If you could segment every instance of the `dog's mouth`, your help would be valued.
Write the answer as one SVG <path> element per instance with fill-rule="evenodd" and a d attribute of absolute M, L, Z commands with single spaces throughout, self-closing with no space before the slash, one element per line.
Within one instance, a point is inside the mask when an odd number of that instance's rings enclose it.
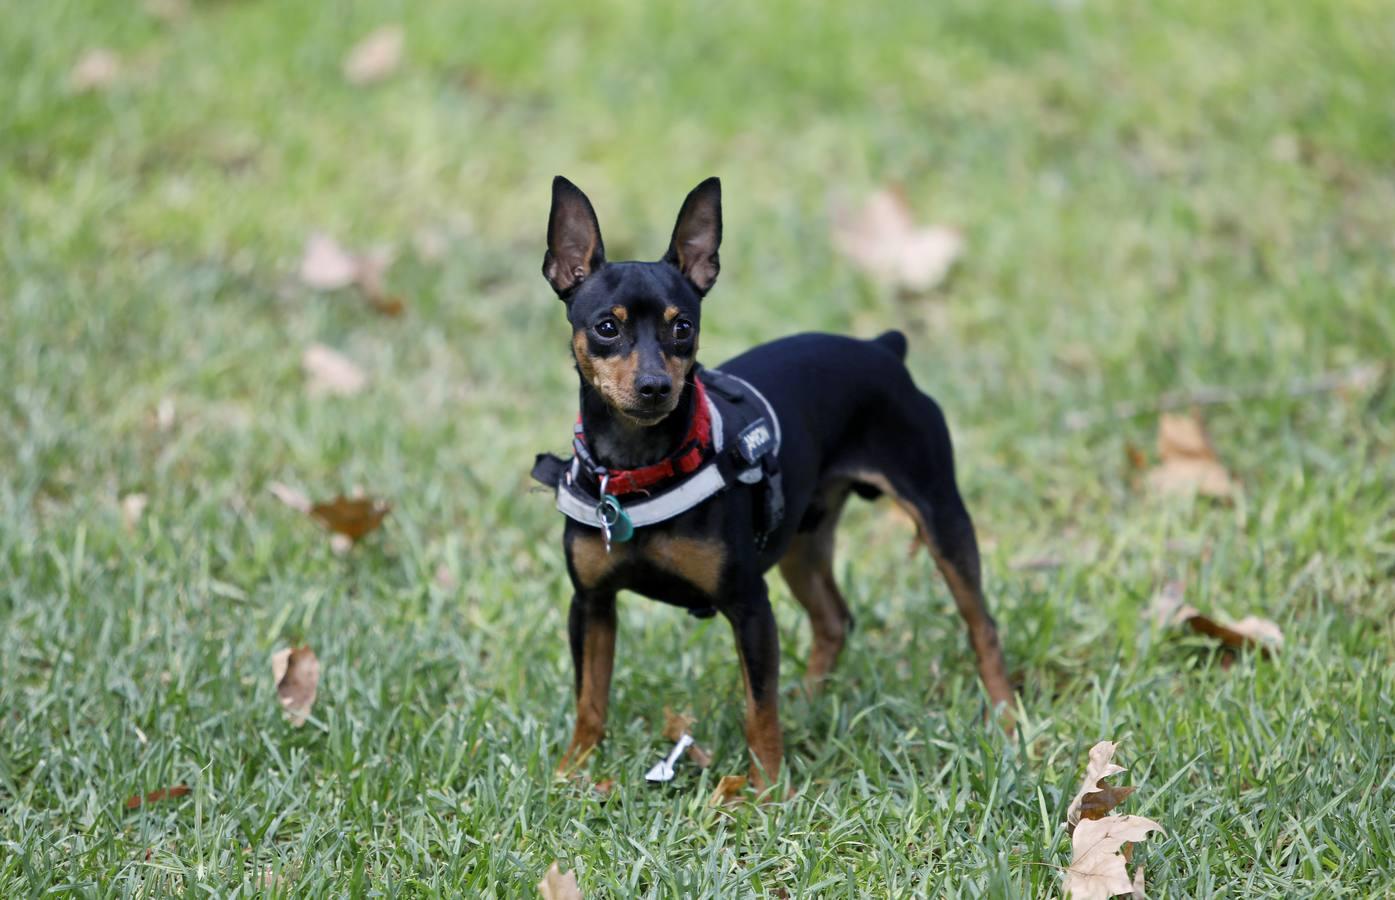
<path fill-rule="evenodd" d="M 617 407 L 616 412 L 629 423 L 642 427 L 651 427 L 658 424 L 668 417 L 673 411 L 676 405 L 657 408 L 651 406 L 623 407 Z"/>

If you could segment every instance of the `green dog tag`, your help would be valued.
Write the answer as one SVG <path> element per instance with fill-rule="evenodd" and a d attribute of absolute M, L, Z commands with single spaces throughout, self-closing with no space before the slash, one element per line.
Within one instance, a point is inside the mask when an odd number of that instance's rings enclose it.
<path fill-rule="evenodd" d="M 615 495 L 604 494 L 597 509 L 597 514 L 600 519 L 607 538 L 607 543 L 613 542 L 622 543 L 632 539 L 634 532 L 634 526 L 628 514 L 623 508 Z"/>

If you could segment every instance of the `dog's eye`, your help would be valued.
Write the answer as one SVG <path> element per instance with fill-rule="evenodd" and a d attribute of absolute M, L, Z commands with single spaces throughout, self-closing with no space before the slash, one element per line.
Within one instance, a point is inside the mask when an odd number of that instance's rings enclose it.
<path fill-rule="evenodd" d="M 683 318 L 678 318 L 673 324 L 673 335 L 675 340 L 685 340 L 692 336 L 693 329 L 693 325 L 690 320 Z"/>
<path fill-rule="evenodd" d="M 610 340 L 619 336 L 620 332 L 619 326 L 615 319 L 611 318 L 605 318 L 596 323 L 593 327 L 594 333 L 603 339 Z"/>

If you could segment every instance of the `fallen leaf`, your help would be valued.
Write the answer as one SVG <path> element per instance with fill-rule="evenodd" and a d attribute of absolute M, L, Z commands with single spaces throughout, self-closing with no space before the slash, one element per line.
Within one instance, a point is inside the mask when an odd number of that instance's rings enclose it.
<path fill-rule="evenodd" d="M 1089 750 L 1089 760 L 1081 787 L 1069 805 L 1067 815 L 1067 828 L 1073 831 L 1082 819 L 1093 820 L 1103 818 L 1136 789 L 1132 786 L 1122 787 L 1107 784 L 1103 780 L 1127 770 L 1111 761 L 1117 745 L 1111 741 L 1100 741 Z"/>
<path fill-rule="evenodd" d="M 1148 616 L 1154 627 L 1160 629 L 1183 623 L 1189 618 L 1198 614 L 1198 610 L 1185 603 L 1184 586 L 1181 581 L 1172 580 L 1165 583 L 1161 589 L 1155 594 L 1148 607 Z"/>
<path fill-rule="evenodd" d="M 963 251 L 964 243 L 959 231 L 947 227 L 917 225 L 904 198 L 896 191 L 884 189 L 873 194 L 857 213 L 835 212 L 832 231 L 833 245 L 857 266 L 877 281 L 907 292 L 925 292 L 941 283 Z"/>
<path fill-rule="evenodd" d="M 308 645 L 296 648 L 286 648 L 276 652 L 271 659 L 274 680 L 279 700 L 294 727 L 303 727 L 316 698 L 320 671 L 319 659 Z"/>
<path fill-rule="evenodd" d="M 602 800 L 608 799 L 614 790 L 616 783 L 614 779 L 605 779 L 592 785 L 593 792 Z"/>
<path fill-rule="evenodd" d="M 726 775 L 721 778 L 709 800 L 709 806 L 723 806 L 736 804 L 742 801 L 741 795 L 747 784 L 747 776 L 737 775 Z"/>
<path fill-rule="evenodd" d="M 562 874 L 558 863 L 554 861 L 541 881 L 537 884 L 537 888 L 545 900 L 583 900 L 583 896 L 579 888 L 574 870 Z"/>
<path fill-rule="evenodd" d="M 132 810 L 145 805 L 184 796 L 190 793 L 191 789 L 187 784 L 181 783 L 177 785 L 152 791 L 144 795 L 137 794 L 132 796 L 125 801 L 125 809 Z"/>
<path fill-rule="evenodd" d="M 360 260 L 330 236 L 318 232 L 312 234 L 307 240 L 300 264 L 299 275 L 302 282 L 313 289 L 324 291 L 338 290 L 350 286 L 359 278 Z"/>
<path fill-rule="evenodd" d="M 305 494 L 280 482 L 273 482 L 269 487 L 270 492 L 285 505 L 299 512 L 308 514 L 312 507 L 313 503 Z"/>
<path fill-rule="evenodd" d="M 390 75 L 399 67 L 403 54 L 405 39 L 404 29 L 399 25 L 386 25 L 372 31 L 351 49 L 343 63 L 343 74 L 346 80 L 352 84 L 362 86 L 381 81 Z"/>
<path fill-rule="evenodd" d="M 672 742 L 678 742 L 684 733 L 691 734 L 692 725 L 696 722 L 695 718 L 687 714 L 675 714 L 669 706 L 664 708 L 665 721 L 662 732 L 663 737 Z M 689 760 L 700 768 L 707 768 L 711 763 L 711 755 L 695 742 L 690 744 L 685 753 Z"/>
<path fill-rule="evenodd" d="M 1186 623 L 1195 631 L 1220 640 L 1226 646 L 1234 649 L 1255 648 L 1264 653 L 1272 653 L 1281 650 L 1285 639 L 1277 623 L 1255 616 L 1247 616 L 1236 622 L 1228 623 L 1198 613 L 1185 617 Z"/>
<path fill-rule="evenodd" d="M 1081 821 L 1072 836 L 1073 858 L 1064 878 L 1063 891 L 1071 900 L 1098 900 L 1133 893 L 1134 885 L 1128 874 L 1123 849 L 1126 844 L 1146 839 L 1154 831 L 1164 831 L 1158 823 L 1144 817 L 1127 815 Z"/>
<path fill-rule="evenodd" d="M 361 254 L 352 252 L 333 238 L 317 231 L 308 238 L 300 261 L 299 278 L 307 286 L 318 291 L 334 291 L 353 286 L 358 287 L 369 306 L 383 315 L 397 317 L 405 311 L 406 305 L 402 298 L 389 293 L 385 285 L 386 272 L 393 262 L 393 254 L 389 251 L 380 249 Z"/>
<path fill-rule="evenodd" d="M 1236 483 L 1219 459 L 1199 417 L 1195 415 L 1183 415 L 1164 413 L 1159 418 L 1158 445 L 1161 463 L 1148 472 L 1147 481 L 1153 492 L 1162 495 L 1193 494 L 1223 499 L 1232 497 L 1237 489 Z"/>
<path fill-rule="evenodd" d="M 379 251 L 359 256 L 356 282 L 368 304 L 376 311 L 386 316 L 395 317 L 402 315 L 405 310 L 405 303 L 401 297 L 389 294 L 385 286 L 385 275 L 393 259 L 390 253 Z"/>
<path fill-rule="evenodd" d="M 341 495 L 330 501 L 314 503 L 308 513 L 335 534 L 343 536 L 352 542 L 356 542 L 379 527 L 392 508 L 386 502 L 366 497 L 346 497 Z"/>
<path fill-rule="evenodd" d="M 79 92 L 88 92 L 106 89 L 114 85 L 121 75 L 123 66 L 120 57 L 114 52 L 105 48 L 95 48 L 84 53 L 69 72 L 69 84 L 72 89 Z"/>
<path fill-rule="evenodd" d="M 134 530 L 139 523 L 148 505 L 148 497 L 143 493 L 134 493 L 124 496 L 121 500 L 121 506 L 123 522 L 127 530 Z"/>
<path fill-rule="evenodd" d="M 149 15 L 167 23 L 173 23 L 185 17 L 189 11 L 188 0 L 144 0 L 143 9 Z"/>
<path fill-rule="evenodd" d="M 1258 649 L 1264 653 L 1275 653 L 1283 648 L 1284 636 L 1279 626 L 1271 620 L 1251 615 L 1232 623 L 1203 613 L 1197 608 L 1184 602 L 1184 586 L 1178 581 L 1168 581 L 1150 603 L 1149 615 L 1155 627 L 1162 628 L 1185 624 L 1198 633 L 1218 639 L 1226 647 L 1237 650 L 1248 648 Z"/>
<path fill-rule="evenodd" d="M 1144 866 L 1140 864 L 1134 874 L 1131 886 L 1131 895 L 1134 900 L 1147 900 L 1145 889 Z"/>
<path fill-rule="evenodd" d="M 327 346 L 317 343 L 307 347 L 302 356 L 302 366 L 309 378 L 308 389 L 312 395 L 331 394 L 339 396 L 351 396 L 360 392 L 367 384 L 367 377 L 361 368 L 346 356 Z"/>

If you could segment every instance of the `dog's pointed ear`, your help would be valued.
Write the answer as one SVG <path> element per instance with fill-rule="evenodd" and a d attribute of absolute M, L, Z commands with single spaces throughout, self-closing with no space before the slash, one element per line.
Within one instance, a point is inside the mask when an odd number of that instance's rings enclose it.
<path fill-rule="evenodd" d="M 680 211 L 664 261 L 676 266 L 688 279 L 701 295 L 705 295 L 715 282 L 720 268 L 718 251 L 722 236 L 721 187 L 718 177 L 710 177 L 703 181 L 689 193 Z"/>
<path fill-rule="evenodd" d="M 548 248 L 545 255 L 542 272 L 560 298 L 566 299 L 579 284 L 604 264 L 604 249 L 597 218 L 589 200 L 583 192 L 567 179 L 559 175 L 553 179 L 551 207 L 547 237 Z"/>

